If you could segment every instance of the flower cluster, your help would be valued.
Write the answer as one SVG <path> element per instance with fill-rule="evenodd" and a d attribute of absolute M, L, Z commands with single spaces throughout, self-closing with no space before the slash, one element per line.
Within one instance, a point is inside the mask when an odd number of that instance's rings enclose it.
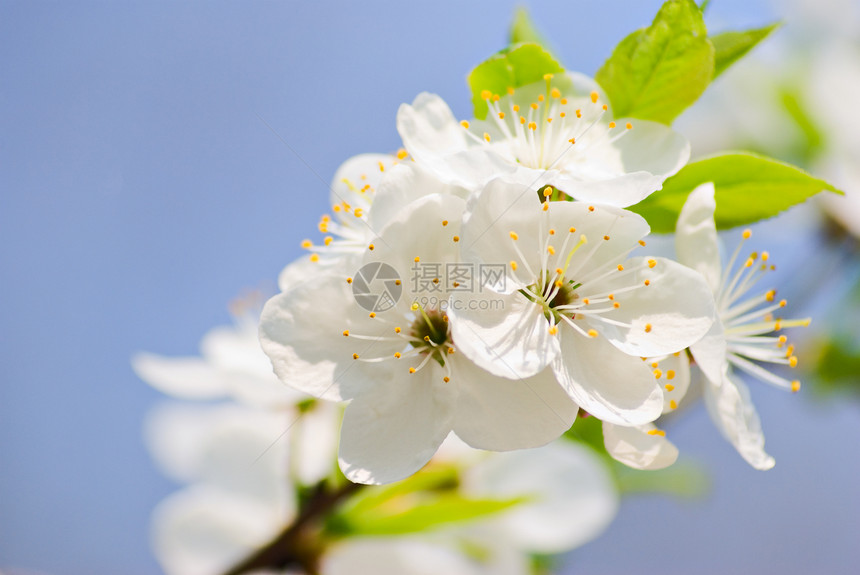
<path fill-rule="evenodd" d="M 689 147 L 683 137 L 660 123 L 614 117 L 607 99 L 594 82 L 578 74 L 546 75 L 543 81 L 501 94 L 483 92 L 489 119 L 457 121 L 440 97 L 424 93 L 398 111 L 397 124 L 405 149 L 392 156 L 362 155 L 345 162 L 332 185 L 332 213 L 321 218 L 322 243 L 303 242 L 312 255 L 288 266 L 281 275 L 281 293 L 266 302 L 259 329 L 263 347 L 281 381 L 316 397 L 346 402 L 339 452 L 340 469 L 354 482 L 376 484 L 400 480 L 423 468 L 451 432 L 473 448 L 505 451 L 545 445 L 565 432 L 581 412 L 600 418 L 606 425 L 607 448 L 616 458 L 642 468 L 669 465 L 678 452 L 654 456 L 650 441 L 665 435 L 652 424 L 662 413 L 676 408 L 690 380 L 685 350 L 713 331 L 718 311 L 711 286 L 700 272 L 667 258 L 642 253 L 650 227 L 644 218 L 625 209 L 653 193 L 688 161 Z"/>
<path fill-rule="evenodd" d="M 146 441 L 156 461 L 168 477 L 188 485 L 162 502 L 154 512 L 153 531 L 154 550 L 166 574 L 177 575 L 254 572 L 276 565 L 287 568 L 286 573 L 421 575 L 431 569 L 464 575 L 529 575 L 531 554 L 563 553 L 598 536 L 615 516 L 619 495 L 606 465 L 590 448 L 573 442 L 557 442 L 539 449 L 501 454 L 476 452 L 451 436 L 423 472 L 390 490 L 346 484 L 335 475 L 334 457 L 339 410 L 333 403 L 321 402 L 287 388 L 272 375 L 268 359 L 259 349 L 254 318 L 244 313 L 235 326 L 212 329 L 202 340 L 202 357 L 169 358 L 143 352 L 134 358 L 133 365 L 142 379 L 176 399 L 153 410 L 146 424 Z M 427 509 L 440 508 L 429 522 Z M 447 516 L 455 505 L 460 513 Z"/>

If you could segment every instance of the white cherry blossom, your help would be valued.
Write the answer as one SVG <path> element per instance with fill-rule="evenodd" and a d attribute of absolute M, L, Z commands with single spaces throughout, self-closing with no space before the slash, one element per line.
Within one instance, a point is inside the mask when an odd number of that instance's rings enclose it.
<path fill-rule="evenodd" d="M 454 194 L 423 195 L 404 208 L 369 246 L 363 262 L 373 265 L 385 264 L 397 270 L 403 295 L 387 309 L 373 312 L 359 306 L 352 292 L 353 276 L 323 276 L 273 297 L 266 305 L 261 318 L 261 341 L 280 379 L 310 394 L 334 400 L 349 400 L 342 427 L 339 462 L 349 480 L 362 483 L 386 483 L 409 476 L 425 465 L 451 430 L 472 446 L 483 449 L 504 450 L 540 446 L 556 438 L 571 425 L 579 408 L 558 385 L 549 369 L 520 376 L 512 369 L 501 376 L 484 371 L 459 352 L 459 344 L 449 322 L 448 293 L 454 286 L 444 285 L 443 277 L 428 278 L 429 287 L 418 286 L 412 269 L 421 262 L 442 268 L 459 261 L 460 224 L 466 203 Z M 448 188 L 437 182 L 438 190 Z"/>
<path fill-rule="evenodd" d="M 775 289 L 763 290 L 752 296 L 746 296 L 773 267 L 768 252 L 753 252 L 733 271 L 745 242 L 739 243 L 723 271 L 713 216 L 715 205 L 713 184 L 703 184 L 692 192 L 683 208 L 677 225 L 676 246 L 679 261 L 700 272 L 710 285 L 716 301 L 716 319 L 708 334 L 689 349 L 705 377 L 705 400 L 713 422 L 750 465 L 761 470 L 772 468 L 775 460 L 764 451 L 764 439 L 759 418 L 753 405 L 747 387 L 734 370 L 738 370 L 780 388 L 797 392 L 800 387 L 799 381 L 786 379 L 761 366 L 759 362 L 795 367 L 798 361 L 794 349 L 782 332 L 785 328 L 809 325 L 809 319 L 787 320 L 773 315 L 786 306 L 786 300 L 777 300 Z M 743 241 L 750 238 L 751 230 L 744 230 Z"/>
<path fill-rule="evenodd" d="M 668 259 L 641 257 L 626 259 L 629 253 L 641 245 L 650 228 L 642 217 L 619 208 L 594 206 L 581 202 L 539 202 L 532 190 L 498 178 L 470 200 L 462 231 L 463 258 L 477 264 L 502 264 L 506 271 L 503 282 L 484 286 L 504 302 L 502 309 L 482 309 L 477 303 L 488 297 L 485 293 L 454 293 L 451 312 L 453 336 L 461 350 L 481 367 L 501 377 L 534 375 L 549 367 L 573 400 L 588 412 L 606 421 L 627 426 L 645 424 L 658 418 L 664 406 L 663 392 L 654 372 L 640 359 L 678 352 L 701 338 L 713 321 L 713 299 L 701 275 Z"/>
<path fill-rule="evenodd" d="M 593 203 L 625 207 L 635 204 L 662 187 L 662 182 L 685 165 L 689 157 L 689 144 L 681 135 L 660 123 L 622 118 L 613 120 L 607 99 L 593 80 L 580 74 L 570 73 L 557 77 L 548 74 L 544 81 L 499 95 L 485 90 L 482 95 L 489 108 L 487 119 L 457 122 L 447 104 L 435 94 L 421 93 L 411 105 L 403 104 L 398 112 L 397 125 L 405 147 L 417 162 L 429 168 L 440 178 L 477 191 L 492 178 L 503 175 L 526 186 L 537 188 L 550 185 L 573 198 Z"/>

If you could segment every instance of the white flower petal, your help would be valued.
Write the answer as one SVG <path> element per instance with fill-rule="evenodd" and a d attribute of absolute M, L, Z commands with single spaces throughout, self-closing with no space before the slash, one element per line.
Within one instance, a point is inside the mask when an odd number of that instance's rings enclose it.
<path fill-rule="evenodd" d="M 638 203 L 655 191 L 661 188 L 664 178 L 645 172 L 622 173 L 612 179 L 586 179 L 580 176 L 562 172 L 556 177 L 547 176 L 547 181 L 579 201 L 600 205 L 624 208 Z"/>
<path fill-rule="evenodd" d="M 360 310 L 344 277 L 324 276 L 272 297 L 266 304 L 261 315 L 260 339 L 264 352 L 269 356 L 278 377 L 287 384 L 313 396 L 336 401 L 351 397 L 355 387 L 352 382 L 359 374 L 351 355 L 373 347 L 373 343 L 364 345 L 343 336 L 343 331 L 351 326 L 351 319 Z"/>
<path fill-rule="evenodd" d="M 418 95 L 411 105 L 402 103 L 397 114 L 397 128 L 406 149 L 415 160 L 428 166 L 435 172 L 443 156 L 465 150 L 467 146 L 466 136 L 462 127 L 457 121 L 447 104 L 437 95 L 425 92 Z"/>
<path fill-rule="evenodd" d="M 632 468 L 644 470 L 653 470 L 665 468 L 675 463 L 679 454 L 677 447 L 660 434 L 651 434 L 647 432 L 657 430 L 653 424 L 633 427 L 625 427 L 603 422 L 604 445 L 611 456 L 618 461 Z"/>
<path fill-rule="evenodd" d="M 513 379 L 535 376 L 549 365 L 559 352 L 558 340 L 549 333 L 549 325 L 540 307 L 519 293 L 508 294 L 455 292 L 452 296 L 448 313 L 454 345 L 458 353 L 463 353 L 480 367 L 497 376 Z"/>
<path fill-rule="evenodd" d="M 433 173 L 414 162 L 404 162 L 387 171 L 378 188 L 373 200 L 373 206 L 369 215 L 369 224 L 372 229 L 379 232 L 391 221 L 397 217 L 402 210 L 412 202 L 418 199 L 431 194 L 454 195 L 465 200 L 469 192 L 464 188 L 444 183 L 436 178 Z"/>
<path fill-rule="evenodd" d="M 712 326 L 702 339 L 690 346 L 690 350 L 696 363 L 710 381 L 717 385 L 723 380 L 728 366 L 727 359 L 727 346 L 724 328 L 720 319 L 716 318 Z"/>
<path fill-rule="evenodd" d="M 640 425 L 655 420 L 662 413 L 663 401 L 662 391 L 650 368 L 639 358 L 628 355 L 620 351 L 601 336 L 594 338 L 579 335 L 570 328 L 564 328 L 560 334 L 561 352 L 552 365 L 556 376 L 573 400 L 589 413 L 603 420 L 623 425 Z"/>
<path fill-rule="evenodd" d="M 567 395 L 556 380 L 551 370 L 545 369 L 536 376 L 523 379 L 511 379 L 496 377 L 481 369 L 466 358 L 455 354 L 452 358 L 452 385 L 458 385 L 459 391 L 453 427 L 455 433 L 473 448 L 501 451 L 541 446 L 557 438 L 572 425 L 579 408 Z"/>
<path fill-rule="evenodd" d="M 321 570 L 325 575 L 358 575 L 362 574 L 385 575 L 435 575 L 442 573 L 449 575 L 477 575 L 482 572 L 463 554 L 455 551 L 454 546 L 414 538 L 398 537 L 396 538 L 348 538 L 334 545 L 325 553 Z"/>
<path fill-rule="evenodd" d="M 142 352 L 134 355 L 132 359 L 132 366 L 136 374 L 143 380 L 162 392 L 183 399 L 211 399 L 223 397 L 229 393 L 230 386 L 227 376 L 201 358 L 193 357 L 170 358 L 148 353 Z"/>
<path fill-rule="evenodd" d="M 379 386 L 365 390 L 347 406 L 341 431 L 339 464 L 346 477 L 355 483 L 382 484 L 400 480 L 416 472 L 426 464 L 451 430 L 456 392 L 456 388 L 443 382 L 442 367 L 429 362 L 422 370 L 410 375 L 404 370 L 379 370 Z"/>
<path fill-rule="evenodd" d="M 589 448 L 568 441 L 557 441 L 542 448 L 493 454 L 464 473 L 464 491 L 483 497 L 529 497 L 528 501 L 514 507 L 502 515 L 489 518 L 486 522 L 487 528 L 496 532 L 499 540 L 505 540 L 524 550 L 537 553 L 559 553 L 579 546 L 593 539 L 605 530 L 618 511 L 619 497 L 605 464 Z"/>
<path fill-rule="evenodd" d="M 351 205 L 361 205 L 367 201 L 368 192 L 361 191 L 364 186 L 369 185 L 374 189 L 378 188 L 380 182 L 386 173 L 385 169 L 392 168 L 396 162 L 396 158 L 388 154 L 366 153 L 348 158 L 338 169 L 333 178 L 330 191 L 330 201 L 331 205 L 339 204 L 344 201 Z M 380 164 L 384 169 L 380 170 Z"/>
<path fill-rule="evenodd" d="M 760 421 L 745 384 L 731 372 L 727 372 L 719 385 L 706 381 L 704 387 L 705 402 L 712 420 L 723 435 L 752 467 L 759 470 L 771 469 L 775 463 L 774 459 L 764 451 L 765 442 Z"/>
<path fill-rule="evenodd" d="M 714 217 L 716 206 L 714 195 L 715 191 L 713 183 L 707 183 L 699 186 L 691 192 L 682 209 L 677 223 L 675 241 L 677 258 L 680 263 L 701 273 L 706 279 L 713 293 L 718 293 L 721 277 L 721 268 L 720 253 Z"/>
<path fill-rule="evenodd" d="M 663 258 L 632 258 L 624 263 L 624 274 L 582 287 L 582 296 L 586 297 L 618 291 L 616 301 L 621 307 L 601 315 L 628 325 L 614 325 L 586 315 L 586 320 L 613 344 L 626 353 L 645 357 L 657 356 L 677 352 L 699 341 L 712 326 L 714 315 L 714 301 L 712 293 L 700 274 L 671 260 Z M 625 286 L 637 286 L 636 290 L 621 293 Z M 646 279 L 651 284 L 644 286 Z"/>

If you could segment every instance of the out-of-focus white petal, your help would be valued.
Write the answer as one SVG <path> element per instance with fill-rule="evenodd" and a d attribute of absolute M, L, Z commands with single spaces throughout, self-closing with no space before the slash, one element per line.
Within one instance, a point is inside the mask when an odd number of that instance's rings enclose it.
<path fill-rule="evenodd" d="M 663 434 L 649 433 L 658 430 L 653 424 L 633 427 L 625 427 L 603 422 L 604 445 L 611 456 L 618 461 L 632 468 L 644 470 L 653 470 L 665 468 L 675 463 L 679 454 L 677 447 L 668 440 Z"/>
<path fill-rule="evenodd" d="M 132 359 L 132 366 L 139 377 L 160 391 L 175 397 L 186 399 L 213 399 L 223 397 L 228 394 L 230 387 L 228 379 L 225 374 L 217 369 L 201 358 L 193 357 L 170 358 L 148 353 L 141 352 L 136 354 Z"/>
<path fill-rule="evenodd" d="M 723 325 L 720 319 L 716 318 L 712 326 L 702 339 L 690 346 L 690 350 L 696 363 L 710 381 L 717 385 L 723 380 L 728 365 L 726 360 L 727 346 Z"/>
<path fill-rule="evenodd" d="M 658 381 L 663 385 L 664 404 L 663 409 L 664 414 L 676 410 L 686 395 L 690 384 L 690 370 L 689 359 L 685 350 L 659 359 L 658 366 L 654 369 L 659 369 L 661 376 Z M 653 359 L 650 364 L 653 368 Z"/>
<path fill-rule="evenodd" d="M 211 575 L 224 572 L 274 537 L 290 521 L 290 517 L 257 501 L 247 499 L 207 486 L 195 486 L 176 493 L 160 503 L 154 511 L 152 536 L 155 553 L 167 575 Z"/>
<path fill-rule="evenodd" d="M 321 570 L 321 575 L 357 575 L 361 574 L 388 575 L 477 575 L 481 573 L 478 565 L 465 554 L 456 551 L 453 545 L 410 537 L 396 538 L 349 538 L 335 545 L 324 555 Z"/>
<path fill-rule="evenodd" d="M 617 512 L 619 500 L 613 481 L 604 464 L 589 448 L 570 442 L 559 441 L 537 449 L 493 454 L 464 473 L 464 490 L 477 496 L 507 498 L 526 497 L 531 499 L 503 513 L 486 519 L 487 528 L 495 531 L 500 539 L 509 541 L 511 545 L 534 553 L 556 553 L 572 549 L 597 537 L 609 524 Z"/>
<path fill-rule="evenodd" d="M 774 459 L 764 451 L 765 442 L 760 421 L 745 384 L 731 372 L 726 372 L 719 385 L 705 380 L 704 393 L 705 402 L 712 420 L 725 437 L 751 466 L 759 470 L 771 469 L 775 463 Z"/>
<path fill-rule="evenodd" d="M 558 383 L 550 369 L 545 369 L 535 376 L 523 379 L 511 379 L 496 377 L 479 368 L 465 357 L 452 357 L 452 382 L 460 387 L 453 427 L 456 434 L 472 447 L 497 451 L 503 451 L 541 446 L 558 437 L 572 425 L 579 408 L 569 397 Z"/>
<path fill-rule="evenodd" d="M 560 352 L 556 338 L 549 334 L 549 325 L 543 314 L 541 308 L 518 293 L 504 295 L 486 291 L 481 293 L 455 292 L 451 298 L 451 305 L 448 313 L 455 347 L 458 353 L 463 353 L 480 367 L 495 375 L 511 379 L 530 377 L 538 373 L 548 366 Z"/>
<path fill-rule="evenodd" d="M 577 334 L 571 329 L 563 329 L 560 334 L 561 352 L 553 363 L 553 371 L 572 399 L 584 409 L 602 420 L 625 425 L 639 425 L 655 420 L 662 413 L 663 399 L 662 391 L 650 368 L 639 358 L 624 354 L 602 337 L 591 338 Z"/>
<path fill-rule="evenodd" d="M 416 472 L 428 462 L 452 428 L 453 408 L 456 397 L 456 388 L 443 382 L 443 369 L 432 361 L 414 374 L 395 368 L 378 370 L 379 386 L 365 390 L 348 405 L 344 415 L 340 441 L 339 464 L 346 477 L 355 483 L 382 484 L 400 480 Z"/>
<path fill-rule="evenodd" d="M 680 263 L 697 271 L 704 276 L 713 293 L 718 293 L 721 279 L 721 268 L 720 253 L 714 217 L 714 212 L 716 208 L 714 183 L 707 183 L 699 186 L 691 192 L 680 213 L 676 228 L 675 242 L 677 258 Z"/>

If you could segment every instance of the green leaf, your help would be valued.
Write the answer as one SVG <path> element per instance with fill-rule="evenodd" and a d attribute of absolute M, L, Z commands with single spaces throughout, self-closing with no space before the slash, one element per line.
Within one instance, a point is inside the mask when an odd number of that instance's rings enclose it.
<path fill-rule="evenodd" d="M 632 117 L 669 124 L 702 94 L 712 79 L 714 70 L 714 48 L 707 36 L 707 31 L 699 7 L 691 0 L 668 0 L 662 7 L 650 27 L 633 32 L 622 41 L 597 73 L 596 79 L 609 96 L 615 117 Z"/>
<path fill-rule="evenodd" d="M 665 469 L 646 471 L 632 469 L 620 464 L 616 470 L 618 484 L 623 495 L 642 494 L 661 494 L 690 499 L 700 498 L 707 493 L 710 487 L 709 476 L 699 464 L 678 462 Z"/>
<path fill-rule="evenodd" d="M 796 167 L 767 157 L 744 152 L 738 152 L 715 156 L 690 163 L 677 174 L 664 182 L 663 188 L 630 209 L 646 218 L 654 233 L 670 233 L 674 231 L 679 213 L 690 192 L 703 183 L 714 182 L 717 203 L 715 219 L 718 230 L 752 223 L 774 216 L 822 191 L 829 191 L 844 194 L 826 181 L 819 179 Z"/>
<path fill-rule="evenodd" d="M 500 500 L 490 499 L 467 499 L 456 493 L 447 493 L 437 496 L 422 498 L 415 502 L 408 500 L 392 500 L 389 505 L 383 505 L 357 512 L 339 514 L 329 524 L 329 532 L 353 536 L 368 535 L 392 535 L 421 532 L 452 523 L 457 523 L 482 518 L 505 510 L 526 500 L 525 498 L 517 498 Z"/>
<path fill-rule="evenodd" d="M 472 92 L 472 100 L 474 107 L 474 116 L 479 119 L 485 119 L 489 108 L 481 94 L 486 90 L 494 94 L 504 95 L 508 88 L 516 88 L 542 80 L 545 74 L 556 74 L 564 71 L 561 65 L 544 49 L 540 45 L 533 43 L 520 43 L 512 46 L 495 54 L 472 70 L 467 79 Z"/>
<path fill-rule="evenodd" d="M 417 492 L 440 492 L 456 489 L 459 484 L 459 474 L 456 467 L 447 465 L 435 465 L 415 474 L 404 480 L 383 486 L 368 487 L 361 490 L 341 507 L 340 512 L 347 515 L 363 514 L 376 507 L 382 506 L 395 499 L 404 497 Z"/>
<path fill-rule="evenodd" d="M 715 49 L 715 57 L 713 78 L 716 78 L 774 31 L 782 25 L 778 22 L 766 27 L 742 31 L 732 31 L 719 34 L 709 37 Z"/>
<path fill-rule="evenodd" d="M 528 11 L 525 7 L 520 7 L 516 10 L 509 34 L 509 44 L 528 43 L 532 43 L 547 46 L 545 39 L 535 25 Z"/>

